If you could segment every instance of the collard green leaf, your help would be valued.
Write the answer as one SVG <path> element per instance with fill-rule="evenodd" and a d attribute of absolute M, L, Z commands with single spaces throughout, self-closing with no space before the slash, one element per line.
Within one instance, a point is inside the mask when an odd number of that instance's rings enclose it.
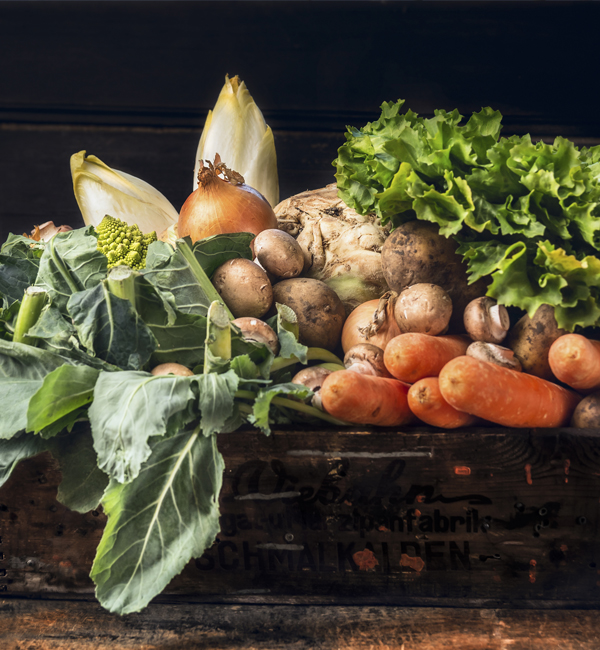
<path fill-rule="evenodd" d="M 46 376 L 65 363 L 64 359 L 50 352 L 27 345 L 0 340 L 0 414 L 0 438 L 10 438 L 27 427 L 27 412 L 30 399 L 41 387 Z"/>
<path fill-rule="evenodd" d="M 303 400 L 312 395 L 312 391 L 308 388 L 300 384 L 295 384 L 290 382 L 276 385 L 261 389 L 258 394 L 253 405 L 253 413 L 249 415 L 248 420 L 263 431 L 266 435 L 270 435 L 270 411 L 273 400 L 280 396 L 290 396 Z"/>
<path fill-rule="evenodd" d="M 197 241 L 193 246 L 193 251 L 196 258 L 208 276 L 211 277 L 218 267 L 230 259 L 243 258 L 252 260 L 253 256 L 250 244 L 255 237 L 253 233 L 232 233 L 216 235 Z"/>
<path fill-rule="evenodd" d="M 46 375 L 40 388 L 30 399 L 27 412 L 27 431 L 37 433 L 64 418 L 74 411 L 78 411 L 92 402 L 94 386 L 100 371 L 87 366 L 81 366 L 63 365 Z"/>
<path fill-rule="evenodd" d="M 196 376 L 199 393 L 199 403 L 201 414 L 201 432 L 206 436 L 222 431 L 226 423 L 233 414 L 234 402 L 234 397 L 239 384 L 239 377 L 233 370 L 229 370 L 221 374 L 211 373 Z"/>
<path fill-rule="evenodd" d="M 99 467 L 111 477 L 122 483 L 131 481 L 137 476 L 143 463 L 147 460 L 151 452 L 148 440 L 152 437 L 171 435 L 184 426 L 196 416 L 190 406 L 197 398 L 194 388 L 194 377 L 180 377 L 172 375 L 154 376 L 143 372 L 124 371 L 115 373 L 100 373 L 94 392 L 94 401 L 88 410 Z"/>
<path fill-rule="evenodd" d="M 151 442 L 151 455 L 133 482 L 124 485 L 113 480 L 106 492 L 102 502 L 108 521 L 93 564 L 91 576 L 96 584 L 96 595 L 102 606 L 112 612 L 123 614 L 140 611 L 180 572 L 192 557 L 199 557 L 213 542 L 219 530 L 218 496 L 220 492 L 224 467 L 223 458 L 217 449 L 215 436 L 205 437 L 197 430 L 182 431 L 169 438 L 153 438 Z"/>
<path fill-rule="evenodd" d="M 169 244 L 160 241 L 152 243 L 149 247 L 143 274 L 146 279 L 162 292 L 173 296 L 174 304 L 181 312 L 188 314 L 198 314 L 206 317 L 211 302 L 220 298 L 193 252 L 191 241 L 188 237 L 177 241 L 177 248 L 173 249 Z"/>
<path fill-rule="evenodd" d="M 91 431 L 88 425 L 81 425 L 68 434 L 62 433 L 48 441 L 48 448 L 59 464 L 62 476 L 61 482 L 58 488 L 57 500 L 70 509 L 82 513 L 95 509 L 99 504 L 109 481 L 107 475 L 98 468 L 97 457 L 93 447 Z"/>
<path fill-rule="evenodd" d="M 28 335 L 36 339 L 36 346 L 44 349 L 71 360 L 77 363 L 84 364 L 99 370 L 114 371 L 119 370 L 119 368 L 87 353 L 85 350 L 81 349 L 76 330 L 71 320 L 64 317 L 59 310 L 47 304 L 36 324 L 29 330 Z"/>
<path fill-rule="evenodd" d="M 136 277 L 137 311 L 156 339 L 157 345 L 151 357 L 151 365 L 155 366 L 164 363 L 178 363 L 191 368 L 203 362 L 204 356 L 204 341 L 206 337 L 206 319 L 203 315 L 183 313 L 171 304 L 169 296 L 162 293 L 144 277 Z"/>
<path fill-rule="evenodd" d="M 157 345 L 156 340 L 148 327 L 142 320 L 129 301 L 117 297 L 110 293 L 103 282 L 88 290 L 74 293 L 67 304 L 67 311 L 71 317 L 79 339 L 90 354 L 123 369 L 140 370 L 149 360 Z"/>
<path fill-rule="evenodd" d="M 9 439 L 0 439 L 0 487 L 7 481 L 15 468 L 21 460 L 33 457 L 47 450 L 48 446 L 48 442 L 41 437 L 28 434 L 23 432 Z"/>
<path fill-rule="evenodd" d="M 22 300 L 25 289 L 29 286 L 34 284 L 39 270 L 40 260 L 43 252 L 44 246 L 30 239 L 10 234 L 7 240 L 2 246 L 0 254 L 0 294 L 5 297 L 8 306 L 13 302 Z"/>
<path fill-rule="evenodd" d="M 66 313 L 67 304 L 72 294 L 95 287 L 105 278 L 107 271 L 107 258 L 96 248 L 97 240 L 93 233 L 91 228 L 82 228 L 63 233 L 59 233 L 52 238 L 45 247 L 40 263 L 36 284 L 44 288 L 50 296 L 53 306 L 59 309 L 62 313 Z"/>

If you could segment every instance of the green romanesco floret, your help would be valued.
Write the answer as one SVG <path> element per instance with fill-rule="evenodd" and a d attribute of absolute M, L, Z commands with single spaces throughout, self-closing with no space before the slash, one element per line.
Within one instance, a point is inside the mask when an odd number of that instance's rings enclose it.
<path fill-rule="evenodd" d="M 98 238 L 97 248 L 106 255 L 108 262 L 108 269 L 122 264 L 138 270 L 145 268 L 147 251 L 149 244 L 157 240 L 156 232 L 143 234 L 137 225 L 130 225 L 119 219 L 106 215 L 97 227 L 96 231 Z"/>

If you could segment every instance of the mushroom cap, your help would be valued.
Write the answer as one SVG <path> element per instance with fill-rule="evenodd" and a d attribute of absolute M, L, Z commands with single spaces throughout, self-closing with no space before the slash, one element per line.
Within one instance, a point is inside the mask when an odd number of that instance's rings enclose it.
<path fill-rule="evenodd" d="M 483 361 L 491 362 L 497 365 L 518 371 L 522 370 L 521 364 L 519 360 L 509 348 L 492 343 L 481 341 L 476 341 L 469 345 L 466 351 L 467 355 Z"/>
<path fill-rule="evenodd" d="M 246 340 L 264 344 L 268 346 L 276 356 L 279 350 L 279 341 L 276 332 L 265 322 L 257 318 L 251 317 L 238 317 L 231 322 L 240 329 L 243 337 Z"/>
<path fill-rule="evenodd" d="M 194 373 L 190 369 L 183 365 L 178 363 L 174 363 L 170 362 L 157 365 L 151 370 L 151 374 L 155 376 L 173 375 L 180 376 L 192 376 Z"/>
<path fill-rule="evenodd" d="M 384 350 L 377 346 L 367 343 L 361 343 L 349 348 L 344 357 L 344 365 L 346 369 L 365 374 L 388 377 L 391 377 L 384 363 Z"/>
<path fill-rule="evenodd" d="M 507 335 L 510 327 L 510 318 L 506 309 L 503 305 L 500 305 L 492 298 L 484 296 L 475 299 L 470 302 L 465 309 L 463 315 L 464 325 L 467 332 L 474 341 L 480 341 L 497 344 L 501 343 Z"/>

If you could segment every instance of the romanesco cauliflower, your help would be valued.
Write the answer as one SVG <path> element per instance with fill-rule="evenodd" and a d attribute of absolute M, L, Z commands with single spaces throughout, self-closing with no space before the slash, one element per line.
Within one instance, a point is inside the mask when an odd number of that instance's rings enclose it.
<path fill-rule="evenodd" d="M 108 262 L 108 269 L 122 264 L 138 270 L 145 268 L 148 245 L 157 239 L 156 232 L 143 234 L 137 225 L 130 225 L 119 219 L 106 215 L 97 227 L 96 232 L 98 236 L 97 248 L 106 255 Z"/>

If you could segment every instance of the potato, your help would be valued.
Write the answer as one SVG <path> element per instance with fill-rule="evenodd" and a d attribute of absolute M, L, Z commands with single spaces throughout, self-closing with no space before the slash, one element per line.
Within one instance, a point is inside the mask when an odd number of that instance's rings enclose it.
<path fill-rule="evenodd" d="M 583 398 L 574 411 L 571 422 L 571 426 L 577 428 L 600 428 L 600 390 Z"/>
<path fill-rule="evenodd" d="M 257 235 L 253 242 L 255 255 L 259 263 L 266 272 L 278 279 L 286 279 L 297 277 L 302 272 L 304 265 L 304 255 L 301 246 L 293 236 L 283 230 L 273 229 L 266 229 Z"/>
<path fill-rule="evenodd" d="M 299 328 L 299 339 L 302 344 L 311 347 L 319 347 L 332 350 L 338 345 L 346 315 L 344 306 L 337 294 L 322 281 L 310 278 L 295 278 L 278 282 L 273 288 L 274 301 L 289 306 L 297 316 Z"/>
<path fill-rule="evenodd" d="M 462 321 L 462 314 L 467 304 L 475 298 L 485 295 L 488 281 L 483 279 L 468 285 L 467 267 L 460 256 L 455 253 L 457 246 L 453 239 L 440 235 L 436 224 L 416 220 L 402 224 L 392 232 L 383 245 L 381 258 L 383 273 L 389 288 L 399 293 L 414 284 L 423 283 L 435 284 L 443 288 L 449 295 L 452 301 L 453 309 L 449 331 L 454 332 L 464 332 L 464 325 Z"/>
<path fill-rule="evenodd" d="M 265 271 L 252 261 L 244 258 L 236 258 L 223 263 L 213 274 L 212 283 L 235 318 L 248 316 L 260 318 L 268 312 L 273 302 L 273 293 L 272 286 Z"/>
<path fill-rule="evenodd" d="M 523 371 L 551 381 L 555 379 L 548 361 L 548 355 L 550 347 L 554 341 L 566 332 L 558 327 L 554 315 L 554 308 L 549 305 L 541 305 L 531 319 L 526 313 L 512 328 L 504 344 L 512 350 L 521 363 Z"/>

